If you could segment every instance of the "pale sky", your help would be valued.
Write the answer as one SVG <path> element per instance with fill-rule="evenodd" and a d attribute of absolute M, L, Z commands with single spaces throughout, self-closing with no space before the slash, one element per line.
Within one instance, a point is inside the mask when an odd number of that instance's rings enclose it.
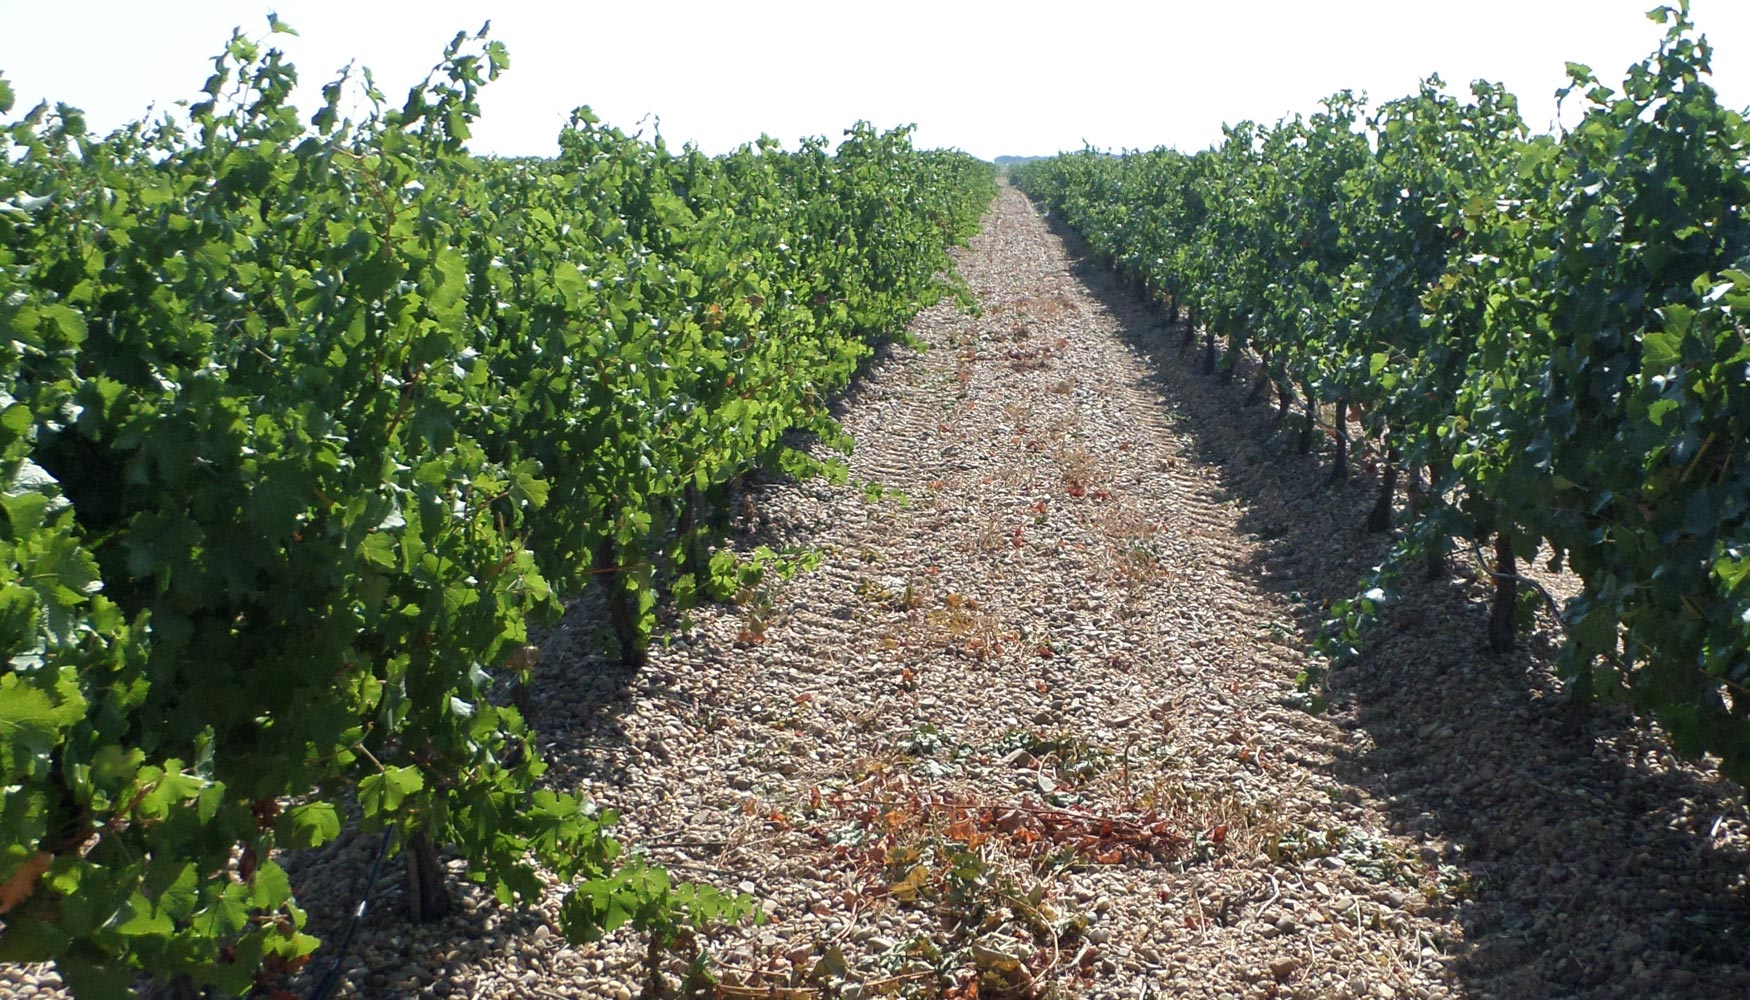
<path fill-rule="evenodd" d="M 1507 83 L 1534 129 L 1551 124 L 1565 61 L 1584 62 L 1613 85 L 1632 62 L 1655 50 L 1662 29 L 1643 17 L 1653 0 L 1229 0 L 1037 4 L 906 0 L 781 2 L 770 0 L 516 2 L 251 0 L 0 0 L 0 71 L 18 91 L 17 115 L 43 97 L 84 108 L 93 127 L 106 130 L 159 105 L 195 97 L 234 25 L 264 37 L 267 11 L 276 10 L 302 37 L 274 36 L 300 69 L 305 120 L 318 106 L 318 87 L 351 59 L 372 68 L 382 89 L 397 105 L 456 32 L 492 19 L 492 36 L 509 47 L 513 67 L 483 93 L 475 152 L 548 155 L 571 108 L 584 103 L 629 132 L 654 115 L 671 144 L 690 140 L 715 154 L 767 132 L 790 145 L 803 134 L 836 137 L 859 118 L 883 127 L 916 122 L 919 145 L 959 147 L 983 158 L 1081 148 L 1204 147 L 1220 140 L 1221 123 L 1311 111 L 1320 97 L 1347 87 L 1381 101 L 1411 93 L 1420 77 L 1436 72 L 1458 91 L 1478 76 Z M 1750 1 L 1693 0 L 1693 16 L 1715 47 L 1715 85 L 1730 106 L 1750 107 Z"/>

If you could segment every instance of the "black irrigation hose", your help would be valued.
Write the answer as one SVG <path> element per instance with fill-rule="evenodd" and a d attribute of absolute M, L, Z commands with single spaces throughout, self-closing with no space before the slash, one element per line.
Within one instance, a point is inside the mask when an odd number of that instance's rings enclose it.
<path fill-rule="evenodd" d="M 370 900 L 379 877 L 381 867 L 393 835 L 394 827 L 385 828 L 371 867 L 370 874 L 363 893 L 328 970 L 305 1000 L 327 1000 L 338 982 L 341 968 L 348 953 L 357 929 L 367 912 Z M 493 694 L 489 699 L 495 704 L 502 704 L 515 684 L 508 684 L 500 691 Z"/>
<path fill-rule="evenodd" d="M 377 883 L 381 867 L 395 828 L 389 827 L 384 830 L 364 891 L 328 970 L 310 994 L 307 1000 L 327 1000 L 338 981 L 341 968 L 355 933 L 367 911 L 371 896 Z"/>
<path fill-rule="evenodd" d="M 1568 625 L 1563 618 L 1559 604 L 1546 588 L 1537 581 L 1516 573 L 1509 575 L 1489 567 L 1480 542 L 1472 539 L 1475 558 L 1480 572 L 1497 581 L 1512 578 L 1534 590 L 1542 596 L 1551 615 L 1559 629 L 1566 635 L 1571 635 Z"/>

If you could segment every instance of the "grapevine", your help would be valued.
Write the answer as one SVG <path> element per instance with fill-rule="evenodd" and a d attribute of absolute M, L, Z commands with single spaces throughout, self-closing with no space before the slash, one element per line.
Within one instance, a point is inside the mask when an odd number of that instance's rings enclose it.
<path fill-rule="evenodd" d="M 1352 418 L 1384 472 L 1367 528 L 1400 530 L 1393 558 L 1333 611 L 1321 648 L 1340 660 L 1355 655 L 1365 626 L 1389 603 L 1404 566 L 1417 556 L 1437 575 L 1453 545 L 1490 544 L 1496 597 L 1488 644 L 1508 649 L 1525 611 L 1518 568 L 1533 556 L 1576 573 L 1582 590 L 1561 609 L 1564 676 L 1575 694 L 1623 701 L 1654 716 L 1685 755 L 1715 754 L 1727 776 L 1750 781 L 1750 340 L 1743 316 L 1750 303 L 1750 177 L 1741 156 L 1750 131 L 1742 115 L 1720 105 L 1707 77 L 1712 53 L 1682 3 L 1650 14 L 1665 30 L 1657 51 L 1610 88 L 1587 67 L 1571 64 L 1563 100 L 1580 104 L 1578 124 L 1554 136 L 1529 135 L 1510 93 L 1480 81 L 1462 101 L 1437 79 L 1369 113 L 1348 93 L 1334 95 L 1316 115 L 1230 128 L 1222 145 L 1190 156 L 1167 149 L 1116 157 L 1089 150 L 1023 165 L 1016 182 L 1086 236 L 1091 249 L 1147 293 L 1188 309 L 1187 337 L 1203 329 L 1210 372 L 1251 354 L 1282 403 L 1303 402 L 1302 451 L 1327 426 L 1335 443 L 1333 477 L 1345 475 Z M 1407 521 L 1394 510 L 1397 482 L 1410 483 Z"/>
<path fill-rule="evenodd" d="M 77 997 L 125 996 L 141 978 L 229 996 L 277 986 L 317 948 L 279 857 L 335 839 L 346 823 L 392 835 L 417 875 L 416 914 L 439 917 L 449 903 L 437 850 L 450 849 L 501 903 L 529 903 L 545 891 L 541 869 L 567 886 L 563 929 L 578 941 L 632 922 L 666 948 L 682 925 L 749 915 L 752 903 L 624 859 L 608 812 L 546 782 L 534 734 L 506 689 L 539 669 L 526 626 L 557 613 L 557 595 L 607 588 L 624 659 L 641 657 L 661 589 L 683 603 L 708 587 L 711 568 L 680 556 L 711 541 L 710 519 L 693 510 L 753 467 L 831 471 L 784 443 L 795 430 L 847 447 L 826 406 L 875 344 L 952 287 L 946 247 L 969 233 L 995 187 L 991 169 L 962 154 L 915 151 L 906 131 L 856 126 L 835 150 L 817 140 L 790 154 L 762 142 L 716 158 L 619 132 L 579 109 L 550 160 L 496 160 L 466 151 L 480 90 L 510 65 L 507 51 L 482 33 L 457 35 L 429 76 L 393 104 L 370 75 L 333 81 L 308 124 L 289 103 L 297 72 L 268 41 L 234 34 L 189 113 L 96 136 L 69 106 L 38 107 L 4 125 L 12 154 L 0 159 L 1 478 L 0 579 L 0 766 L 8 792 L 0 809 L 0 959 L 53 962 Z M 355 89 L 367 110 L 354 122 L 340 112 Z M 0 82 L 0 116 L 14 103 Z"/>

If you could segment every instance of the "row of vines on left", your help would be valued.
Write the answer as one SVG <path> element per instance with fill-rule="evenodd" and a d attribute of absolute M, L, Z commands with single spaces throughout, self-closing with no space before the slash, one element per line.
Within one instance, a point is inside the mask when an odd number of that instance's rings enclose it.
<path fill-rule="evenodd" d="M 566 933 L 579 940 L 629 921 L 662 938 L 688 922 L 743 913 L 747 904 L 626 859 L 589 802 L 543 782 L 538 744 L 507 691 L 535 668 L 525 628 L 595 581 L 610 591 L 623 658 L 639 659 L 661 587 L 683 602 L 708 589 L 711 497 L 754 466 L 815 473 L 832 465 L 787 447 L 796 430 L 848 448 L 825 407 L 876 343 L 951 289 L 947 246 L 971 233 L 995 186 L 990 168 L 958 153 L 913 150 L 907 132 L 855 127 L 836 148 L 816 139 L 789 153 L 766 139 L 717 158 L 606 127 L 580 108 L 551 159 L 495 160 L 466 151 L 480 89 L 509 65 L 505 48 L 481 35 L 459 34 L 433 72 L 395 106 L 369 76 L 334 81 L 307 122 L 290 103 L 296 70 L 266 42 L 235 34 L 188 114 L 93 135 L 74 108 L 41 106 L 0 126 L 0 550 L 0 961 L 51 961 L 78 997 L 124 996 L 145 981 L 233 996 L 282 984 L 317 948 L 279 856 L 336 838 L 345 822 L 393 834 L 416 866 L 446 844 L 502 903 L 527 902 L 561 879 Z M 0 116 L 15 102 L 0 79 Z"/>

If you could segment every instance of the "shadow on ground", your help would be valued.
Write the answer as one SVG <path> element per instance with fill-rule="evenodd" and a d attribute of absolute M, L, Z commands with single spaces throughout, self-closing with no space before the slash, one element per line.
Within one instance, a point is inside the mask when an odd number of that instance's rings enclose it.
<path fill-rule="evenodd" d="M 1546 620 L 1506 656 L 1485 650 L 1486 596 L 1455 558 L 1454 576 L 1412 586 L 1371 642 L 1363 660 L 1330 678 L 1334 718 L 1354 736 L 1334 777 L 1381 804 L 1397 832 L 1426 845 L 1422 855 L 1462 897 L 1454 906 L 1464 942 L 1434 942 L 1463 996 L 1503 998 L 1750 997 L 1750 860 L 1743 792 L 1698 767 L 1677 764 L 1659 738 L 1621 711 L 1573 706 L 1550 670 L 1559 638 Z M 1078 237 L 1053 218 L 1051 228 L 1069 247 L 1075 272 L 1119 322 L 1123 337 L 1150 364 L 1152 388 L 1220 474 L 1221 489 L 1244 509 L 1240 524 L 1258 543 L 1252 585 L 1291 600 L 1309 644 L 1332 601 L 1352 596 L 1363 573 L 1386 555 L 1386 539 L 1360 531 L 1378 483 L 1368 476 L 1328 487 L 1329 457 L 1297 455 L 1293 433 L 1272 426 L 1271 406 L 1245 407 L 1249 372 L 1226 383 L 1202 374 L 1201 352 L 1093 258 Z"/>

